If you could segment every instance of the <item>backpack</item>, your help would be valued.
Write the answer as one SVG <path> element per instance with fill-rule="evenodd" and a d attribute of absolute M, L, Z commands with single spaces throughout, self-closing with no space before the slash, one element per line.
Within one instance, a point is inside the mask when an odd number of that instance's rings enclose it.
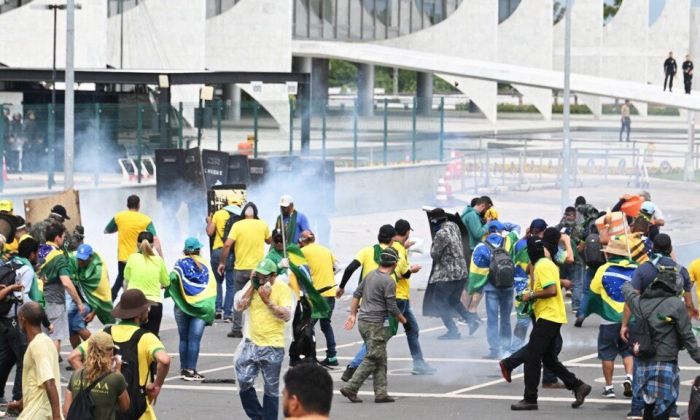
<path fill-rule="evenodd" d="M 585 242 L 585 246 L 583 252 L 583 258 L 587 266 L 592 268 L 596 268 L 600 266 L 605 263 L 605 259 L 604 255 L 602 251 L 602 246 L 599 234 L 595 233 L 591 233 L 586 236 Z"/>
<path fill-rule="evenodd" d="M 657 307 L 667 299 L 661 299 L 646 315 L 642 312 L 640 306 L 640 312 L 641 316 L 637 319 L 635 323 L 630 325 L 629 334 L 629 340 L 630 350 L 633 356 L 645 360 L 650 359 L 655 356 L 656 352 L 651 335 L 651 330 L 648 319 Z"/>
<path fill-rule="evenodd" d="M 147 409 L 146 383 L 142 384 L 139 381 L 138 348 L 138 344 L 142 336 L 149 332 L 139 327 L 127 342 L 115 342 L 119 347 L 117 354 L 121 355 L 122 361 L 121 372 L 125 379 L 127 384 L 127 389 L 130 399 L 130 404 L 129 409 L 125 412 L 116 412 L 116 420 L 138 420 Z M 108 326 L 103 330 L 112 336 L 111 330 L 113 326 Z"/>
<path fill-rule="evenodd" d="M 683 279 L 679 269 L 677 265 L 669 266 L 659 265 L 658 261 L 652 263 L 657 270 L 657 275 L 653 282 L 662 281 L 667 284 L 675 284 L 675 289 L 679 294 L 683 289 Z"/>
<path fill-rule="evenodd" d="M 17 270 L 22 266 L 11 261 L 0 264 L 0 285 L 9 286 L 16 284 L 17 280 Z M 13 307 L 19 300 L 13 294 L 9 294 L 6 298 L 0 301 L 0 315 L 7 315 Z"/>
<path fill-rule="evenodd" d="M 495 288 L 506 288 L 513 287 L 514 284 L 515 268 L 514 264 L 510 256 L 504 248 L 505 244 L 505 240 L 504 238 L 500 246 L 495 247 L 487 241 L 484 242 L 492 250 L 492 256 L 489 268 L 488 280 Z"/>
<path fill-rule="evenodd" d="M 225 242 L 228 237 L 234 223 L 240 220 L 241 216 L 235 214 L 227 210 L 225 210 L 229 213 L 229 217 L 226 222 L 224 226 L 224 229 L 222 239 Z"/>
<path fill-rule="evenodd" d="M 692 386 L 690 396 L 688 408 L 688 416 L 689 420 L 700 420 L 700 376 L 696 377 Z"/>
<path fill-rule="evenodd" d="M 75 394 L 65 419 L 68 420 L 95 420 L 93 415 L 94 401 L 91 394 L 92 389 L 101 381 L 111 373 L 109 372 L 103 375 L 93 382 L 88 386 L 84 388 L 83 385 L 84 369 L 81 373 L 80 382 L 80 390 Z"/>

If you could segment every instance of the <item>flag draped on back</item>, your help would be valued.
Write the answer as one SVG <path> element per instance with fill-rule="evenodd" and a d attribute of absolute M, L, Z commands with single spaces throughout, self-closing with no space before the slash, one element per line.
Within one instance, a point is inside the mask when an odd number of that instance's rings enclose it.
<path fill-rule="evenodd" d="M 590 295 L 586 315 L 597 314 L 607 321 L 618 323 L 622 321 L 622 317 L 624 306 L 624 297 L 622 292 L 622 288 L 625 283 L 631 281 L 632 276 L 637 267 L 637 263 L 624 259 L 613 259 L 599 268 L 591 282 L 590 287 Z"/>
<path fill-rule="evenodd" d="M 45 307 L 45 303 L 43 291 L 43 282 L 39 281 L 35 273 L 31 285 L 28 295 L 29 299 L 40 304 L 43 307 Z M 30 261 L 23 257 L 15 256 L 14 261 L 22 265 L 32 267 L 32 272 L 34 272 L 34 269 Z"/>
<path fill-rule="evenodd" d="M 166 297 L 171 297 L 181 311 L 192 317 L 202 319 L 209 325 L 213 323 L 215 314 L 216 284 L 214 275 L 208 263 L 197 254 L 179 259 L 170 275 L 171 283 L 166 292 Z"/>
<path fill-rule="evenodd" d="M 330 308 L 327 302 L 318 292 L 314 287 L 307 261 L 299 246 L 293 244 L 287 245 L 287 257 L 289 261 L 289 269 L 294 275 L 299 286 L 303 292 L 312 309 L 311 317 L 314 319 L 320 319 L 327 318 L 330 312 Z"/>
<path fill-rule="evenodd" d="M 74 256 L 71 258 L 77 273 L 77 285 L 83 297 L 95 312 L 99 320 L 105 325 L 114 323 L 115 321 L 111 313 L 113 306 L 107 266 L 99 255 L 95 252 L 87 266 L 83 268 L 79 267 L 78 263 Z"/>
<path fill-rule="evenodd" d="M 63 273 L 69 272 L 70 274 L 74 273 L 74 268 L 67 253 L 63 249 L 56 247 L 52 247 L 46 254 L 40 268 L 39 273 L 45 285 L 47 282 L 60 281 L 58 278 Z"/>

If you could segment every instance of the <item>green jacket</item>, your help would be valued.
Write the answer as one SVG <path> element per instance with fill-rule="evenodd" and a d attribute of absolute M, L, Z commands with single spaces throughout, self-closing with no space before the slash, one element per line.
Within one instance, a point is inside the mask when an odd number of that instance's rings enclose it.
<path fill-rule="evenodd" d="M 481 217 L 471 206 L 467 206 L 461 214 L 461 219 L 467 230 L 471 249 L 473 249 L 481 242 L 484 235 L 488 233 L 488 224 L 482 224 Z"/>

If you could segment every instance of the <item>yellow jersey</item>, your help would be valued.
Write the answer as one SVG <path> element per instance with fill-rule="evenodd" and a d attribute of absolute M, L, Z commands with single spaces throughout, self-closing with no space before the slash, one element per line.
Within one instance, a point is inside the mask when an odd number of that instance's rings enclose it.
<path fill-rule="evenodd" d="M 271 234 L 268 226 L 263 220 L 255 219 L 243 219 L 236 222 L 232 227 L 228 238 L 234 240 L 235 270 L 251 270 L 255 269 L 257 265 L 265 256 L 265 242 L 270 239 Z"/>
<path fill-rule="evenodd" d="M 250 306 L 249 338 L 255 345 L 262 347 L 271 347 L 284 348 L 285 344 L 284 340 L 285 334 L 285 321 L 276 317 L 263 301 L 255 290 L 252 295 Z M 291 308 L 292 304 L 291 290 L 287 284 L 282 281 L 275 281 L 270 295 L 270 302 L 277 306 Z"/>
<path fill-rule="evenodd" d="M 567 318 L 561 287 L 558 268 L 554 262 L 547 258 L 542 258 L 535 264 L 534 271 L 534 292 L 539 292 L 552 285 L 555 285 L 556 291 L 556 295 L 550 298 L 536 299 L 534 302 L 533 311 L 537 320 L 542 319 L 561 324 L 567 324 Z"/>
<path fill-rule="evenodd" d="M 316 243 L 312 243 L 300 248 L 306 259 L 310 270 L 314 288 L 318 290 L 326 287 L 330 287 L 328 290 L 322 293 L 322 297 L 334 297 L 336 293 L 334 268 L 335 258 L 331 251 L 327 248 Z"/>
<path fill-rule="evenodd" d="M 108 224 L 104 230 L 108 233 L 118 233 L 118 261 L 125 262 L 131 254 L 137 252 L 137 243 L 138 235 L 144 231 L 148 231 L 155 237 L 157 234 L 150 217 L 137 211 L 125 210 L 116 214 Z"/>

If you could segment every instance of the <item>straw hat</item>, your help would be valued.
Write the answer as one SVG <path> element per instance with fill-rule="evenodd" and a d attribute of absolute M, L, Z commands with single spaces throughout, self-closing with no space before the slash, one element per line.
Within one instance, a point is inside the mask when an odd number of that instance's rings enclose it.
<path fill-rule="evenodd" d="M 630 254 L 627 245 L 625 241 L 625 237 L 621 235 L 614 237 L 610 239 L 607 245 L 602 251 L 608 254 L 612 254 L 629 258 Z"/>

